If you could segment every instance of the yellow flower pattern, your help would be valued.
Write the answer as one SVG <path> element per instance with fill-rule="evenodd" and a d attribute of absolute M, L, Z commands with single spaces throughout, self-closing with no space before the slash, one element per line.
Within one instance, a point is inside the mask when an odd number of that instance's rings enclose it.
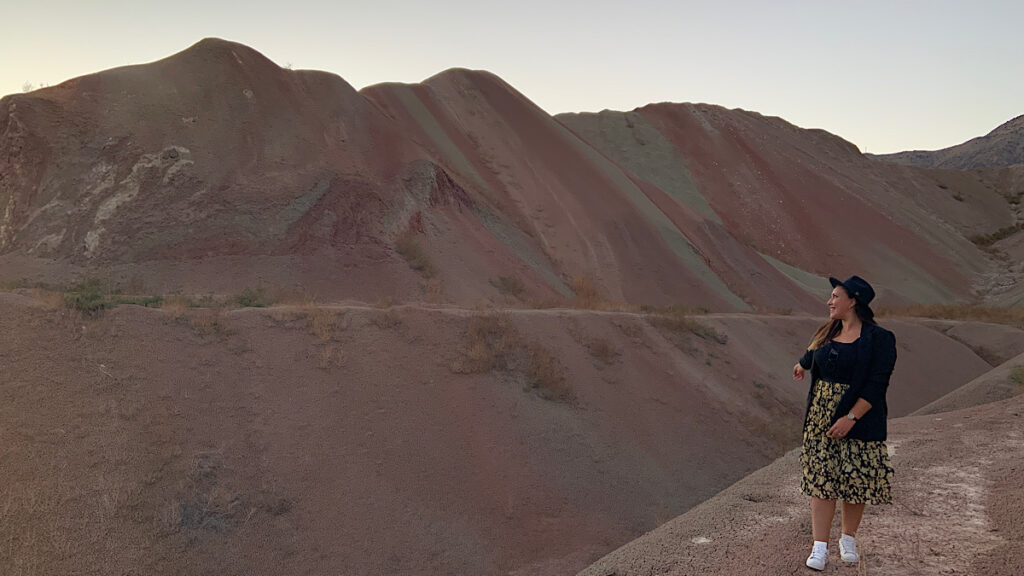
<path fill-rule="evenodd" d="M 803 472 L 801 490 L 805 495 L 832 500 L 842 500 L 852 503 L 887 504 L 892 502 L 891 485 L 893 473 L 885 441 L 869 441 L 854 439 L 830 439 L 826 434 L 832 424 L 831 418 L 843 394 L 848 388 L 847 384 L 818 380 L 815 384 L 814 394 L 805 425 L 800 459 Z"/>

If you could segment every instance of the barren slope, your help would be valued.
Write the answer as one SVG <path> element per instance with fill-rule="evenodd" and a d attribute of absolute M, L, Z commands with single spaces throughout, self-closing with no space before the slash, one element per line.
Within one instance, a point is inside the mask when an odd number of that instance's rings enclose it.
<path fill-rule="evenodd" d="M 284 307 L 265 310 L 154 310 L 122 305 L 93 321 L 36 305 L 30 298 L 0 294 L 0 364 L 4 369 L 0 474 L 7 479 L 0 506 L 0 563 L 5 574 L 126 573 L 344 573 L 435 574 L 567 574 L 688 509 L 783 453 L 796 442 L 806 387 L 789 381 L 789 371 L 817 318 L 728 315 L 666 319 L 631 314 L 549 310 L 485 313 L 453 308 Z M 905 413 L 986 371 L 988 365 L 967 347 L 935 330 L 893 320 L 902 349 L 893 413 Z"/>
<path fill-rule="evenodd" d="M 870 270 L 872 279 L 893 300 L 935 303 L 968 296 L 982 274 L 999 269 L 968 237 L 992 232 L 1015 222 L 1008 198 L 972 176 L 923 170 L 869 161 L 851 144 L 824 131 L 800 129 L 779 119 L 739 110 L 696 104 L 655 104 L 627 112 L 558 115 L 558 120 L 639 178 L 657 186 L 701 216 L 705 229 L 720 229 L 775 268 L 798 283 L 816 286 L 834 270 Z M 728 267 L 734 259 L 716 252 L 715 266 Z M 752 273 L 732 264 L 748 281 Z M 701 250 L 715 250 L 699 243 Z"/>

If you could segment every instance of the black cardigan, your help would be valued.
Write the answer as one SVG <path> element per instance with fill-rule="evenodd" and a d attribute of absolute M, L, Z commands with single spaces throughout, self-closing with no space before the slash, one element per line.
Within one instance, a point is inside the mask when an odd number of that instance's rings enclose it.
<path fill-rule="evenodd" d="M 859 398 L 863 398 L 871 404 L 871 409 L 857 421 L 846 437 L 863 440 L 885 440 L 887 436 L 887 415 L 886 392 L 897 357 L 894 333 L 879 326 L 863 324 L 857 343 L 857 363 L 847 391 L 840 400 L 832 418 L 832 424 L 848 414 Z M 819 369 L 813 365 L 813 351 L 808 350 L 799 361 L 802 368 L 811 370 L 811 380 L 805 411 L 804 426 L 807 426 L 807 416 L 813 397 L 814 384 L 819 377 Z"/>

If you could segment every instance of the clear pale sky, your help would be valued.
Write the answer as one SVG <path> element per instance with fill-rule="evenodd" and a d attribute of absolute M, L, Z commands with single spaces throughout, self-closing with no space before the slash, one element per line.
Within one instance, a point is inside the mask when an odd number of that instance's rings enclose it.
<path fill-rule="evenodd" d="M 548 112 L 628 110 L 653 102 L 704 102 L 779 116 L 802 127 L 826 129 L 873 153 L 948 147 L 986 133 L 1024 111 L 1024 1 L 751 1 L 465 0 L 263 1 L 176 0 L 160 2 L 101 0 L 4 0 L 0 41 L 0 94 L 21 92 L 25 83 L 53 85 L 73 77 L 119 66 L 154 61 L 184 49 L 209 35 L 250 45 L 279 64 L 335 72 L 357 88 L 385 81 L 418 82 L 452 66 L 495 72 Z"/>

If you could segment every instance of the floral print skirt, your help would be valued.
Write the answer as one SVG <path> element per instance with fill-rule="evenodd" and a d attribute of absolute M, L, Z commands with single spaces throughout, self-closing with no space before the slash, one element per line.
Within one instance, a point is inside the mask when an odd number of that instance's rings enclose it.
<path fill-rule="evenodd" d="M 891 487 L 893 472 L 885 442 L 853 439 L 833 439 L 825 435 L 832 425 L 831 418 L 842 395 L 849 388 L 846 384 L 819 380 L 815 383 L 814 394 L 805 425 L 800 459 L 803 472 L 801 490 L 806 495 L 829 500 L 841 500 L 851 503 L 890 504 L 892 500 Z"/>

